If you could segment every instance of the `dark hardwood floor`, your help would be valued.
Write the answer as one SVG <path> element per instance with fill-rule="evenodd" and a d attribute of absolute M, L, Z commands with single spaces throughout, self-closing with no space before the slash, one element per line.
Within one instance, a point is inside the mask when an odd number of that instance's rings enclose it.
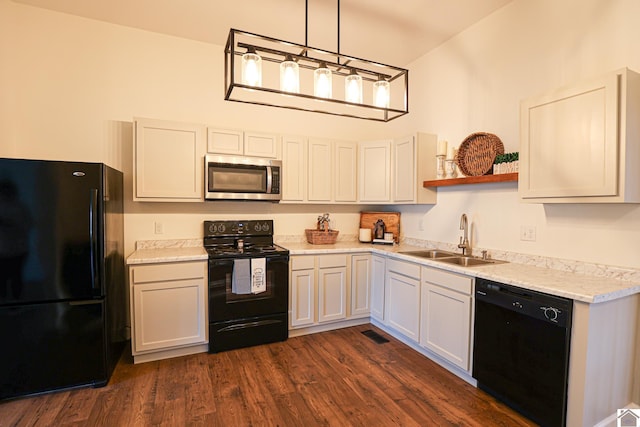
<path fill-rule="evenodd" d="M 288 341 L 216 354 L 201 354 L 134 365 L 129 354 L 123 355 L 108 385 L 102 388 L 85 388 L 59 392 L 0 403 L 0 426 L 198 426 L 484 426 L 535 426 L 531 422 L 370 324 L 333 331 L 288 339 Z M 378 344 L 360 332 L 372 328 L 389 339 L 388 343 Z"/>

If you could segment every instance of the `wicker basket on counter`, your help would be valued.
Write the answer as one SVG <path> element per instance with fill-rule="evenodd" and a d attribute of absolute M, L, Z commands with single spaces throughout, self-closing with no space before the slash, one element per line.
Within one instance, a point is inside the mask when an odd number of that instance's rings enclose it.
<path fill-rule="evenodd" d="M 325 230 L 309 229 L 305 229 L 305 232 L 308 243 L 313 244 L 332 244 L 336 243 L 339 232 L 338 230 Z"/>

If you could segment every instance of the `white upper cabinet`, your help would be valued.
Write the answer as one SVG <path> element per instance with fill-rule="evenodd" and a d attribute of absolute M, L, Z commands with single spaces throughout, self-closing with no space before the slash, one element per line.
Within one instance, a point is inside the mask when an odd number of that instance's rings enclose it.
<path fill-rule="evenodd" d="M 278 139 L 275 134 L 244 131 L 238 130 L 222 129 L 209 127 L 207 130 L 207 152 L 212 153 L 231 155 L 241 155 L 255 157 L 274 158 L 278 158 Z"/>
<path fill-rule="evenodd" d="M 427 189 L 422 186 L 423 181 L 435 179 L 435 159 L 437 139 L 436 135 L 421 133 L 396 139 L 368 142 L 360 142 L 359 147 L 358 180 L 359 201 L 363 203 L 394 204 L 436 204 L 437 193 L 435 189 Z"/>
<path fill-rule="evenodd" d="M 334 200 L 337 202 L 348 202 L 355 203 L 357 200 L 357 144 L 352 142 L 340 141 L 334 143 L 334 175 L 335 183 Z"/>
<path fill-rule="evenodd" d="M 307 200 L 306 190 L 307 186 L 307 139 L 299 136 L 282 136 L 282 159 L 283 163 L 282 174 L 282 201 L 285 202 L 301 203 Z"/>
<path fill-rule="evenodd" d="M 437 140 L 436 134 L 419 133 L 413 136 L 408 136 L 394 140 L 393 145 L 392 167 L 393 173 L 392 186 L 393 190 L 392 197 L 394 203 L 406 203 L 435 204 L 437 199 L 437 190 L 424 188 L 422 184 L 425 180 L 435 179 L 436 175 L 435 159 Z"/>
<path fill-rule="evenodd" d="M 359 194 L 359 201 L 367 203 L 371 202 L 380 203 L 391 202 L 391 154 L 392 140 L 381 140 L 383 141 L 363 142 L 359 144 L 358 190 Z"/>
<path fill-rule="evenodd" d="M 203 166 L 205 127 L 201 125 L 182 123 L 140 118 L 135 118 L 134 165 L 134 201 L 183 201 L 190 202 L 203 200 Z"/>
<path fill-rule="evenodd" d="M 538 203 L 640 203 L 640 119 L 640 75 L 627 69 L 622 69 L 594 80 L 553 91 L 545 95 L 523 101 L 521 105 L 521 137 L 519 183 L 519 193 L 522 201 Z"/>
<path fill-rule="evenodd" d="M 415 202 L 417 185 L 415 173 L 416 168 L 415 141 L 413 137 L 409 136 L 394 141 L 393 148 L 393 157 L 394 161 L 393 176 L 393 200 L 396 202 L 406 202 L 411 203 Z"/>
<path fill-rule="evenodd" d="M 331 141 L 319 139 L 310 139 L 308 143 L 308 200 L 311 202 L 331 202 L 333 198 L 333 175 L 331 172 L 333 169 L 333 147 Z"/>
<path fill-rule="evenodd" d="M 353 142 L 311 138 L 295 136 L 282 136 L 283 181 L 283 193 L 281 203 L 357 203 L 357 189 L 356 185 L 357 173 L 357 144 Z"/>
<path fill-rule="evenodd" d="M 243 131 L 237 130 L 207 128 L 207 152 L 212 153 L 236 155 L 243 155 L 244 149 Z"/>

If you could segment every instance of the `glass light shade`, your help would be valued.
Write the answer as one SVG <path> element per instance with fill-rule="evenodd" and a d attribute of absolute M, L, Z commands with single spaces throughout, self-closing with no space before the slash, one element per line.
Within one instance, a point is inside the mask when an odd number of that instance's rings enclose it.
<path fill-rule="evenodd" d="M 242 80 L 243 84 L 251 86 L 260 87 L 262 86 L 262 58 L 254 51 L 250 51 L 242 55 Z"/>
<path fill-rule="evenodd" d="M 332 98 L 332 73 L 330 69 L 323 63 L 314 71 L 314 94 L 316 97 L 327 98 Z"/>
<path fill-rule="evenodd" d="M 350 74 L 346 77 L 345 82 L 345 99 L 347 102 L 358 103 L 362 103 L 362 77 L 357 74 L 355 70 L 352 69 Z"/>
<path fill-rule="evenodd" d="M 390 85 L 388 81 L 382 80 L 377 80 L 373 85 L 373 102 L 376 107 L 385 108 L 389 108 L 390 100 Z"/>
<path fill-rule="evenodd" d="M 299 93 L 299 67 L 289 54 L 285 59 L 280 65 L 280 87 L 281 91 L 295 93 Z"/>

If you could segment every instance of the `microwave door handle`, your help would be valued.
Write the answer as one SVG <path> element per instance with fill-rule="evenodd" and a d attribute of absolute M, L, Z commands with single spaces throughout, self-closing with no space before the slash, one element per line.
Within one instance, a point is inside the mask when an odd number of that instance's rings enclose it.
<path fill-rule="evenodd" d="M 271 166 L 266 166 L 266 192 L 267 194 L 271 194 L 272 190 L 272 170 Z"/>

